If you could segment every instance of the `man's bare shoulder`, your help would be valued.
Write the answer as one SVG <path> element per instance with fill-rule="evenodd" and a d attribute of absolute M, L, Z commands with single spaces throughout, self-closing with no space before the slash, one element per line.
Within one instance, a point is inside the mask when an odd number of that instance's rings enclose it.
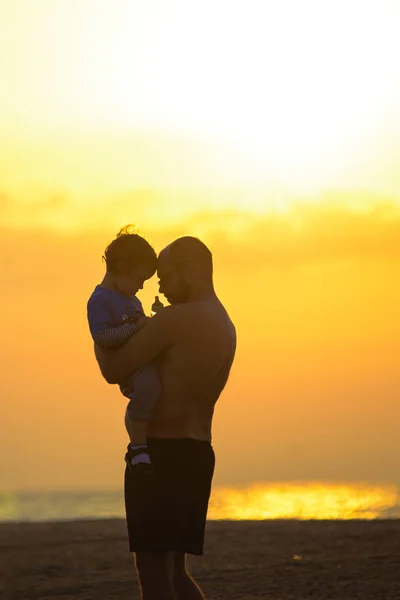
<path fill-rule="evenodd" d="M 232 322 L 225 308 L 218 298 L 212 298 L 210 299 L 192 302 L 175 306 L 181 310 L 175 312 L 176 326 L 183 328 L 187 332 L 204 328 L 204 331 L 211 329 L 217 329 L 220 331 L 234 327 Z"/>
<path fill-rule="evenodd" d="M 168 334 L 168 338 L 175 338 L 177 332 L 183 323 L 187 322 L 189 314 L 185 305 L 181 304 L 175 305 L 167 306 L 162 310 L 150 319 L 146 328 L 162 334 Z"/>
<path fill-rule="evenodd" d="M 186 305 L 178 304 L 176 305 L 169 305 L 165 307 L 151 318 L 151 321 L 159 326 L 164 326 L 170 324 L 172 324 L 183 315 L 185 311 L 182 308 Z"/>
<path fill-rule="evenodd" d="M 197 301 L 167 306 L 154 317 L 150 320 L 154 322 L 154 327 L 173 331 L 177 332 L 182 330 L 186 330 L 191 325 L 200 324 L 206 321 L 221 320 L 227 320 L 231 323 L 228 313 L 222 304 L 216 297 L 205 301 Z"/>

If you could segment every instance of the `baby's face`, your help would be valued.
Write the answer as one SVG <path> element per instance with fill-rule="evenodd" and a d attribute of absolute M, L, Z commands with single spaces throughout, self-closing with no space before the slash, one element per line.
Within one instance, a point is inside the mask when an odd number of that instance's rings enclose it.
<path fill-rule="evenodd" d="M 117 281 L 119 290 L 123 293 L 128 296 L 136 295 L 139 290 L 143 288 L 144 282 L 152 276 L 152 274 L 146 266 L 142 265 L 137 267 L 130 271 L 125 272 L 125 271 L 119 273 L 117 277 Z"/>

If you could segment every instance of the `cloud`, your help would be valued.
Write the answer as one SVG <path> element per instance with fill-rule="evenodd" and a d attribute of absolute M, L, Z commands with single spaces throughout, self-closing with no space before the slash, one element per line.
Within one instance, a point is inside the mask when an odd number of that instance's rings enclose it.
<path fill-rule="evenodd" d="M 337 195 L 313 204 L 295 203 L 287 213 L 274 213 L 256 214 L 233 209 L 196 211 L 168 221 L 168 204 L 162 202 L 162 195 L 152 190 L 139 190 L 130 195 L 93 206 L 76 207 L 63 192 L 49 195 L 40 202 L 21 203 L 4 193 L 0 195 L 0 219 L 9 232 L 3 232 L 2 244 L 10 247 L 14 240 L 23 240 L 23 245 L 30 248 L 31 260 L 40 248 L 47 248 L 46 252 L 61 252 L 66 243 L 69 247 L 69 255 L 73 256 L 79 248 L 85 254 L 87 247 L 93 244 L 98 246 L 100 256 L 106 244 L 111 240 L 122 225 L 133 221 L 151 239 L 158 250 L 175 238 L 186 234 L 197 235 L 209 244 L 219 265 L 225 269 L 257 269 L 267 267 L 291 267 L 337 260 L 355 260 L 366 259 L 392 260 L 400 258 L 400 207 L 398 203 L 379 197 L 364 211 L 347 206 Z M 147 203 L 156 208 L 154 212 L 140 206 Z M 110 217 L 116 213 L 120 214 L 119 222 Z M 68 260 L 67 254 L 63 260 L 65 267 Z M 60 234 L 60 226 L 64 228 Z"/>
<path fill-rule="evenodd" d="M 236 211 L 204 212 L 193 215 L 184 222 L 162 233 L 163 238 L 172 238 L 185 233 L 195 233 L 206 240 L 214 251 L 218 251 L 218 259 L 221 264 L 237 267 L 293 266 L 333 260 L 356 259 L 395 259 L 400 257 L 400 212 L 397 205 L 392 202 L 380 201 L 368 212 L 362 212 L 343 206 L 326 203 L 314 205 L 294 205 L 289 213 L 282 215 L 277 214 L 253 215 Z"/>

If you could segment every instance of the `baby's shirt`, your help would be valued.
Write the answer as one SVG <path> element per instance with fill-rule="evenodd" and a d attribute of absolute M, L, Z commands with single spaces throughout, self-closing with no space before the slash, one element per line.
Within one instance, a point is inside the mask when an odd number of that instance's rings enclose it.
<path fill-rule="evenodd" d="M 98 284 L 90 297 L 87 306 L 87 314 L 90 331 L 93 339 L 98 346 L 106 349 L 115 348 L 126 342 L 137 329 L 136 322 L 139 316 L 144 314 L 143 308 L 140 301 L 136 296 L 128 297 L 113 290 L 107 289 Z"/>

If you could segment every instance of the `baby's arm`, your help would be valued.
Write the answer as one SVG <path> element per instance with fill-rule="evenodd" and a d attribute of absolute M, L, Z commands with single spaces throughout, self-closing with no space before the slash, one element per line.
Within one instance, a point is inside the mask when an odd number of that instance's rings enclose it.
<path fill-rule="evenodd" d="M 111 349 L 116 348 L 124 344 L 137 330 L 136 324 L 132 322 L 127 322 L 129 323 L 122 324 L 116 327 L 111 327 L 102 331 L 97 332 L 96 334 L 92 335 L 94 342 L 100 347 L 104 349 Z"/>

